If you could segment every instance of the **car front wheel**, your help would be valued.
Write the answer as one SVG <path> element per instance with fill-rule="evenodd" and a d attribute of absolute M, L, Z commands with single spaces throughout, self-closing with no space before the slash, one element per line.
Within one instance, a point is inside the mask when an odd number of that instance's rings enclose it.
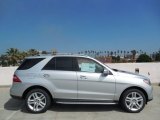
<path fill-rule="evenodd" d="M 146 103 L 146 99 L 144 93 L 141 91 L 137 89 L 131 89 L 126 91 L 125 91 L 123 95 L 122 94 L 121 104 L 124 109 L 129 112 L 134 113 L 140 112 L 144 108 Z"/>
<path fill-rule="evenodd" d="M 29 91 L 25 99 L 25 103 L 27 110 L 33 113 L 39 113 L 46 112 L 49 107 L 51 103 L 51 101 L 50 97 L 46 91 L 41 89 L 34 89 L 30 91 Z"/>

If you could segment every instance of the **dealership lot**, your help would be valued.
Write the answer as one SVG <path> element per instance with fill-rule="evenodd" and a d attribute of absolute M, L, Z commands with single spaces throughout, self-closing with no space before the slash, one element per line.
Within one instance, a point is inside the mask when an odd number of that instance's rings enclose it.
<path fill-rule="evenodd" d="M 46 113 L 38 114 L 33 114 L 29 113 L 25 110 L 23 101 L 20 100 L 16 100 L 12 99 L 9 95 L 9 87 L 0 87 L 0 120 L 26 120 L 30 119 L 31 120 L 129 120 L 127 119 L 134 120 L 159 120 L 160 118 L 160 87 L 158 86 L 154 86 L 154 100 L 148 103 L 142 112 L 134 114 L 132 113 L 127 113 L 122 110 L 121 109 L 118 105 L 66 105 L 56 104 L 51 107 Z"/>

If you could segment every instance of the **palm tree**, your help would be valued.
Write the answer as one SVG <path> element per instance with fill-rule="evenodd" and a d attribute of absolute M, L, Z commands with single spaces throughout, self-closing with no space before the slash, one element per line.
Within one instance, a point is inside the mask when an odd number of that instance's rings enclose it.
<path fill-rule="evenodd" d="M 108 56 L 109 58 L 109 53 L 111 52 L 107 51 Z"/>
<path fill-rule="evenodd" d="M 116 57 L 116 50 L 114 53 Z"/>
<path fill-rule="evenodd" d="M 21 58 L 19 50 L 16 48 L 11 48 L 9 49 L 8 49 L 6 53 L 9 66 L 10 65 L 14 65 L 12 66 L 18 65 L 18 62 L 20 59 Z"/>
<path fill-rule="evenodd" d="M 6 55 L 1 55 L 0 58 L 0 66 L 8 66 L 8 60 Z"/>
<path fill-rule="evenodd" d="M 129 58 L 129 51 L 127 51 L 127 57 L 125 58 Z"/>
<path fill-rule="evenodd" d="M 135 58 L 136 52 L 137 54 L 136 50 L 131 50 L 132 56 L 133 61 Z"/>
<path fill-rule="evenodd" d="M 27 52 L 23 51 L 24 52 L 20 52 L 20 60 L 21 62 L 24 58 L 28 56 Z"/>
<path fill-rule="evenodd" d="M 83 52 L 86 54 L 89 52 L 87 51 Z"/>
<path fill-rule="evenodd" d="M 110 55 L 113 56 L 113 51 L 112 52 L 111 50 Z"/>
<path fill-rule="evenodd" d="M 120 53 L 121 51 L 121 57 L 123 52 L 121 49 Z"/>
<path fill-rule="evenodd" d="M 124 49 L 123 53 L 124 51 L 124 59 L 125 57 L 126 51 Z"/>
<path fill-rule="evenodd" d="M 119 50 L 117 50 L 117 53 L 119 57 Z"/>
<path fill-rule="evenodd" d="M 152 59 L 155 60 L 155 57 L 156 55 L 154 51 L 152 54 Z"/>
<path fill-rule="evenodd" d="M 140 48 L 139 53 L 140 55 L 142 50 Z"/>
<path fill-rule="evenodd" d="M 81 51 L 80 54 L 83 54 L 83 51 Z"/>
<path fill-rule="evenodd" d="M 39 54 L 39 52 L 35 49 L 30 49 L 27 51 L 27 55 L 30 56 L 34 56 Z"/>
<path fill-rule="evenodd" d="M 47 51 L 42 51 L 42 54 L 47 54 Z"/>
<path fill-rule="evenodd" d="M 143 54 L 144 53 L 141 49 L 140 52 L 140 54 Z"/>

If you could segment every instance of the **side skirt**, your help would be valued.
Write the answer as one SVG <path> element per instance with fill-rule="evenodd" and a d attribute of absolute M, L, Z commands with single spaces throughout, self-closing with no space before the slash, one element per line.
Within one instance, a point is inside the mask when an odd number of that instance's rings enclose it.
<path fill-rule="evenodd" d="M 118 104 L 118 101 L 106 100 L 89 100 L 75 99 L 54 99 L 54 102 L 61 104 L 96 104 L 94 105 L 98 104 L 96 105 L 101 104 L 103 104 L 106 105 L 104 104 L 109 105 Z"/>

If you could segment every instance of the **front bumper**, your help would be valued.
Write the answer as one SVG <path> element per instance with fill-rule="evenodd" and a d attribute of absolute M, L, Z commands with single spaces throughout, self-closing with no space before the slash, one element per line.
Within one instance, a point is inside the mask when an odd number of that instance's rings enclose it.
<path fill-rule="evenodd" d="M 148 102 L 153 100 L 153 86 L 151 86 L 149 90 L 148 88 L 147 94 L 148 92 Z"/>

